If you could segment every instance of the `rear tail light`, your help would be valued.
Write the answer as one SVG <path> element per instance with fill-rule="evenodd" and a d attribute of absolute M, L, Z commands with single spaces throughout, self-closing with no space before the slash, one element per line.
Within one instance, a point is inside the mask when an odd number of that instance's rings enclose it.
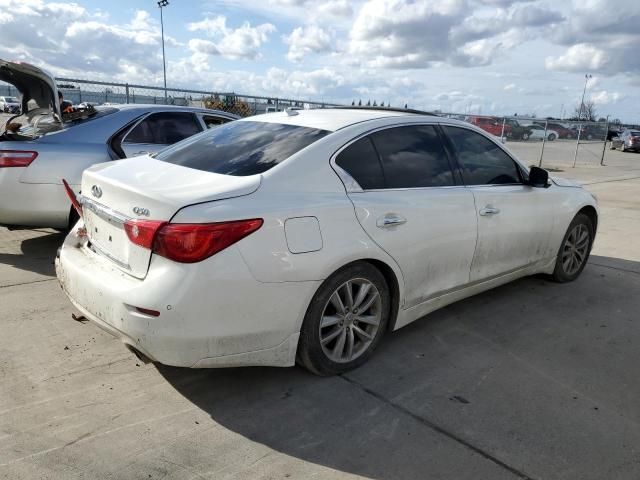
<path fill-rule="evenodd" d="M 161 221 L 143 220 L 127 220 L 124 225 L 125 231 L 131 242 L 144 248 L 150 249 L 152 248 L 154 239 L 157 232 L 166 222 Z"/>
<path fill-rule="evenodd" d="M 180 263 L 195 263 L 203 260 L 219 252 L 259 229 L 263 223 L 263 219 L 244 220 L 203 224 L 184 224 L 147 220 L 130 220 L 125 223 L 125 230 L 131 242 L 144 248 L 151 249 L 156 254 Z"/>
<path fill-rule="evenodd" d="M 34 151 L 1 150 L 0 151 L 0 168 L 17 167 L 26 167 L 30 165 L 34 159 L 38 156 L 38 152 Z"/>
<path fill-rule="evenodd" d="M 153 245 L 153 252 L 172 260 L 183 263 L 193 263 L 201 261 L 219 252 L 259 229 L 263 223 L 262 218 L 236 221 L 206 224 L 165 224 L 158 232 Z"/>

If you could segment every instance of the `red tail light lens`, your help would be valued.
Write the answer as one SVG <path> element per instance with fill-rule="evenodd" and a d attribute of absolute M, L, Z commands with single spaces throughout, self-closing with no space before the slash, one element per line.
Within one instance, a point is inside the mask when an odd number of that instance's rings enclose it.
<path fill-rule="evenodd" d="M 259 229 L 263 223 L 262 218 L 245 220 L 205 224 L 164 224 L 157 233 L 153 245 L 153 253 L 181 263 L 193 263 L 201 261 L 219 252 Z"/>
<path fill-rule="evenodd" d="M 154 239 L 157 232 L 166 222 L 149 220 L 127 220 L 124 225 L 125 231 L 131 242 L 144 248 L 151 249 L 153 245 Z"/>
<path fill-rule="evenodd" d="M 30 165 L 34 159 L 38 156 L 38 152 L 32 151 L 3 150 L 0 150 L 0 168 L 17 167 L 26 167 Z"/>
<path fill-rule="evenodd" d="M 75 194 L 65 179 L 62 179 L 62 182 L 67 195 L 71 201 L 72 205 L 78 214 L 82 219 L 83 216 L 82 208 L 79 203 Z"/>

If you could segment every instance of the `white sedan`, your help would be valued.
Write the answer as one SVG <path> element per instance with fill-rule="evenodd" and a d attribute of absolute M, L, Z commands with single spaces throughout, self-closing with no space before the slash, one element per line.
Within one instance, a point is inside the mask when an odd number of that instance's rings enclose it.
<path fill-rule="evenodd" d="M 545 138 L 549 141 L 553 141 L 559 138 L 559 134 L 556 130 L 548 129 L 547 128 L 545 132 L 545 128 L 539 125 L 534 124 L 526 126 L 527 130 L 529 128 L 528 139 L 541 140 Z"/>
<path fill-rule="evenodd" d="M 450 303 L 527 275 L 546 273 L 560 283 L 578 278 L 588 259 L 598 223 L 597 202 L 588 192 L 566 180 L 549 179 L 546 171 L 535 167 L 528 171 L 503 145 L 470 124 L 440 117 L 388 110 L 325 109 L 281 112 L 239 120 L 189 138 L 157 154 L 100 164 L 84 171 L 81 197 L 69 192 L 83 216 L 65 240 L 56 260 L 57 275 L 64 290 L 82 315 L 117 337 L 142 359 L 183 367 L 219 367 L 249 365 L 292 366 L 296 361 L 319 375 L 339 374 L 366 362 L 384 335 Z"/>

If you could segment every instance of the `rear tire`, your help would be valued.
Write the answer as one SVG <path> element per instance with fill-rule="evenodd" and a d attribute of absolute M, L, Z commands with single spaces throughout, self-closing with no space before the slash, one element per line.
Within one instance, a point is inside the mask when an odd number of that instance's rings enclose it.
<path fill-rule="evenodd" d="M 365 262 L 358 262 L 341 269 L 324 281 L 312 299 L 305 316 L 301 330 L 297 357 L 298 363 L 316 375 L 325 376 L 340 374 L 356 368 L 367 361 L 381 340 L 387 328 L 390 312 L 390 298 L 389 289 L 384 277 L 375 267 Z"/>
<path fill-rule="evenodd" d="M 552 133 L 548 135 L 548 140 L 551 141 L 557 140 L 556 139 L 556 135 Z"/>
<path fill-rule="evenodd" d="M 578 213 L 574 218 L 568 228 L 557 255 L 556 263 L 552 278 L 557 282 L 563 283 L 575 280 L 586 266 L 594 240 L 594 226 L 590 217 L 582 213 Z"/>
<path fill-rule="evenodd" d="M 530 136 L 528 132 L 527 134 L 526 132 L 522 134 L 522 140 L 528 140 Z"/>

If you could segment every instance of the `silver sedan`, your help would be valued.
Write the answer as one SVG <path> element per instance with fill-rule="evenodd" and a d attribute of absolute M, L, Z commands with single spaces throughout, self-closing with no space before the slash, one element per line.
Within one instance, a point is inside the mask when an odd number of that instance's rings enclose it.
<path fill-rule="evenodd" d="M 13 228 L 18 227 L 51 227 L 65 229 L 76 220 L 60 179 L 64 178 L 78 191 L 83 170 L 92 164 L 150 153 L 154 153 L 169 145 L 209 128 L 239 118 L 231 113 L 194 108 L 153 105 L 113 105 L 102 107 L 96 107 L 93 113 L 51 128 L 47 125 L 52 118 L 43 116 L 39 123 L 31 121 L 30 125 L 12 132 L 8 130 L 0 138 L 0 224 Z"/>

